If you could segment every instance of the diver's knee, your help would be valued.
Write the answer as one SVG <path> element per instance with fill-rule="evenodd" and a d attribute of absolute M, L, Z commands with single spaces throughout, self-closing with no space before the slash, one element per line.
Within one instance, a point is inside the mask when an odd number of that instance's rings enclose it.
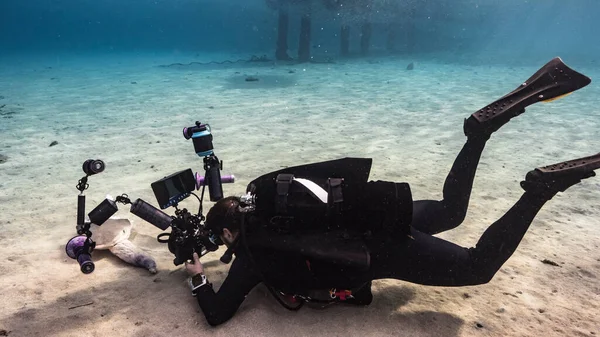
<path fill-rule="evenodd" d="M 462 224 L 465 219 L 467 214 L 467 209 L 465 208 L 459 207 L 453 206 L 455 207 L 450 207 L 446 206 L 446 208 L 448 216 L 448 221 L 449 229 L 452 229 L 457 227 Z"/>
<path fill-rule="evenodd" d="M 472 285 L 481 285 L 489 283 L 493 279 L 496 274 L 498 270 L 494 268 L 484 267 L 480 267 L 475 272 L 475 273 L 474 281 L 477 282 Z"/>
<path fill-rule="evenodd" d="M 462 224 L 466 216 L 466 213 L 462 214 L 463 213 L 457 213 L 453 212 L 455 213 L 446 213 L 448 214 L 445 222 L 444 223 L 445 226 L 444 231 L 451 230 L 456 228 Z"/>
<path fill-rule="evenodd" d="M 470 256 L 471 264 L 472 285 L 480 285 L 489 283 L 494 277 L 500 268 L 492 262 L 480 257 L 478 251 L 475 247 L 467 248 L 467 252 Z"/>
<path fill-rule="evenodd" d="M 486 274 L 482 275 L 478 275 L 476 282 L 478 282 L 474 285 L 483 285 L 489 283 L 493 278 L 495 274 L 489 275 Z"/>

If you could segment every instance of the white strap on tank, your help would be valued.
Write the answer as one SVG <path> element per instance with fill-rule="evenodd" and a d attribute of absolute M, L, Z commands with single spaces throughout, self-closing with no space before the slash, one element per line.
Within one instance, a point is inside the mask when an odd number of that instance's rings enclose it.
<path fill-rule="evenodd" d="M 328 192 L 321 187 L 315 183 L 309 180 L 302 178 L 293 178 L 293 180 L 303 185 L 313 196 L 317 198 L 324 203 L 327 203 L 328 199 Z"/>

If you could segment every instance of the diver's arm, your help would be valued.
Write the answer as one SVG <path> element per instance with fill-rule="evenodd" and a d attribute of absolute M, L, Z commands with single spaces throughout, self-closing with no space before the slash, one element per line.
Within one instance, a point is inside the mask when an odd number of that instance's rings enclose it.
<path fill-rule="evenodd" d="M 210 284 L 201 287 L 196 290 L 196 297 L 208 323 L 212 326 L 220 325 L 233 317 L 235 313 L 247 295 L 256 285 L 262 281 L 259 275 L 252 269 L 252 265 L 243 258 L 236 258 L 233 262 L 228 275 L 219 289 L 216 293 Z"/>

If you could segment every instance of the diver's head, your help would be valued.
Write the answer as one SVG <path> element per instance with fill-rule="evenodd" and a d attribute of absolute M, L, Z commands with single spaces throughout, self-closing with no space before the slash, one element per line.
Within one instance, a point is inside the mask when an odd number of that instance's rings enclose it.
<path fill-rule="evenodd" d="M 220 237 L 221 241 L 229 248 L 234 242 L 239 235 L 240 231 L 240 218 L 241 214 L 238 210 L 240 205 L 240 197 L 230 196 L 217 201 L 207 214 L 206 223 L 207 228 Z"/>

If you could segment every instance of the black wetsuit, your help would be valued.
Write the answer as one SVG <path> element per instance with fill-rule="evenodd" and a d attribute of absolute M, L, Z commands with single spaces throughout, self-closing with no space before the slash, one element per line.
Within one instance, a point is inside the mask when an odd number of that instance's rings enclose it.
<path fill-rule="evenodd" d="M 413 216 L 410 237 L 399 240 L 391 240 L 385 234 L 380 237 L 376 235 L 366 242 L 371 254 L 370 270 L 356 275 L 358 280 L 372 280 L 390 278 L 426 285 L 445 286 L 464 286 L 488 283 L 506 260 L 513 254 L 537 213 L 549 198 L 526 191 L 517 203 L 503 216 L 486 230 L 474 248 L 465 248 L 431 235 L 454 228 L 461 224 L 466 214 L 476 169 L 485 145 L 485 141 L 469 140 L 465 144 L 456 159 L 443 187 L 443 201 L 428 200 L 414 201 L 413 206 Z M 241 252 L 236 252 L 236 257 L 225 280 L 216 294 L 210 286 L 201 287 L 197 294 L 197 299 L 210 325 L 220 324 L 232 317 L 249 292 L 262 281 L 261 275 L 247 255 Z M 280 275 L 293 275 L 295 268 L 293 264 L 284 263 L 272 268 Z"/>

